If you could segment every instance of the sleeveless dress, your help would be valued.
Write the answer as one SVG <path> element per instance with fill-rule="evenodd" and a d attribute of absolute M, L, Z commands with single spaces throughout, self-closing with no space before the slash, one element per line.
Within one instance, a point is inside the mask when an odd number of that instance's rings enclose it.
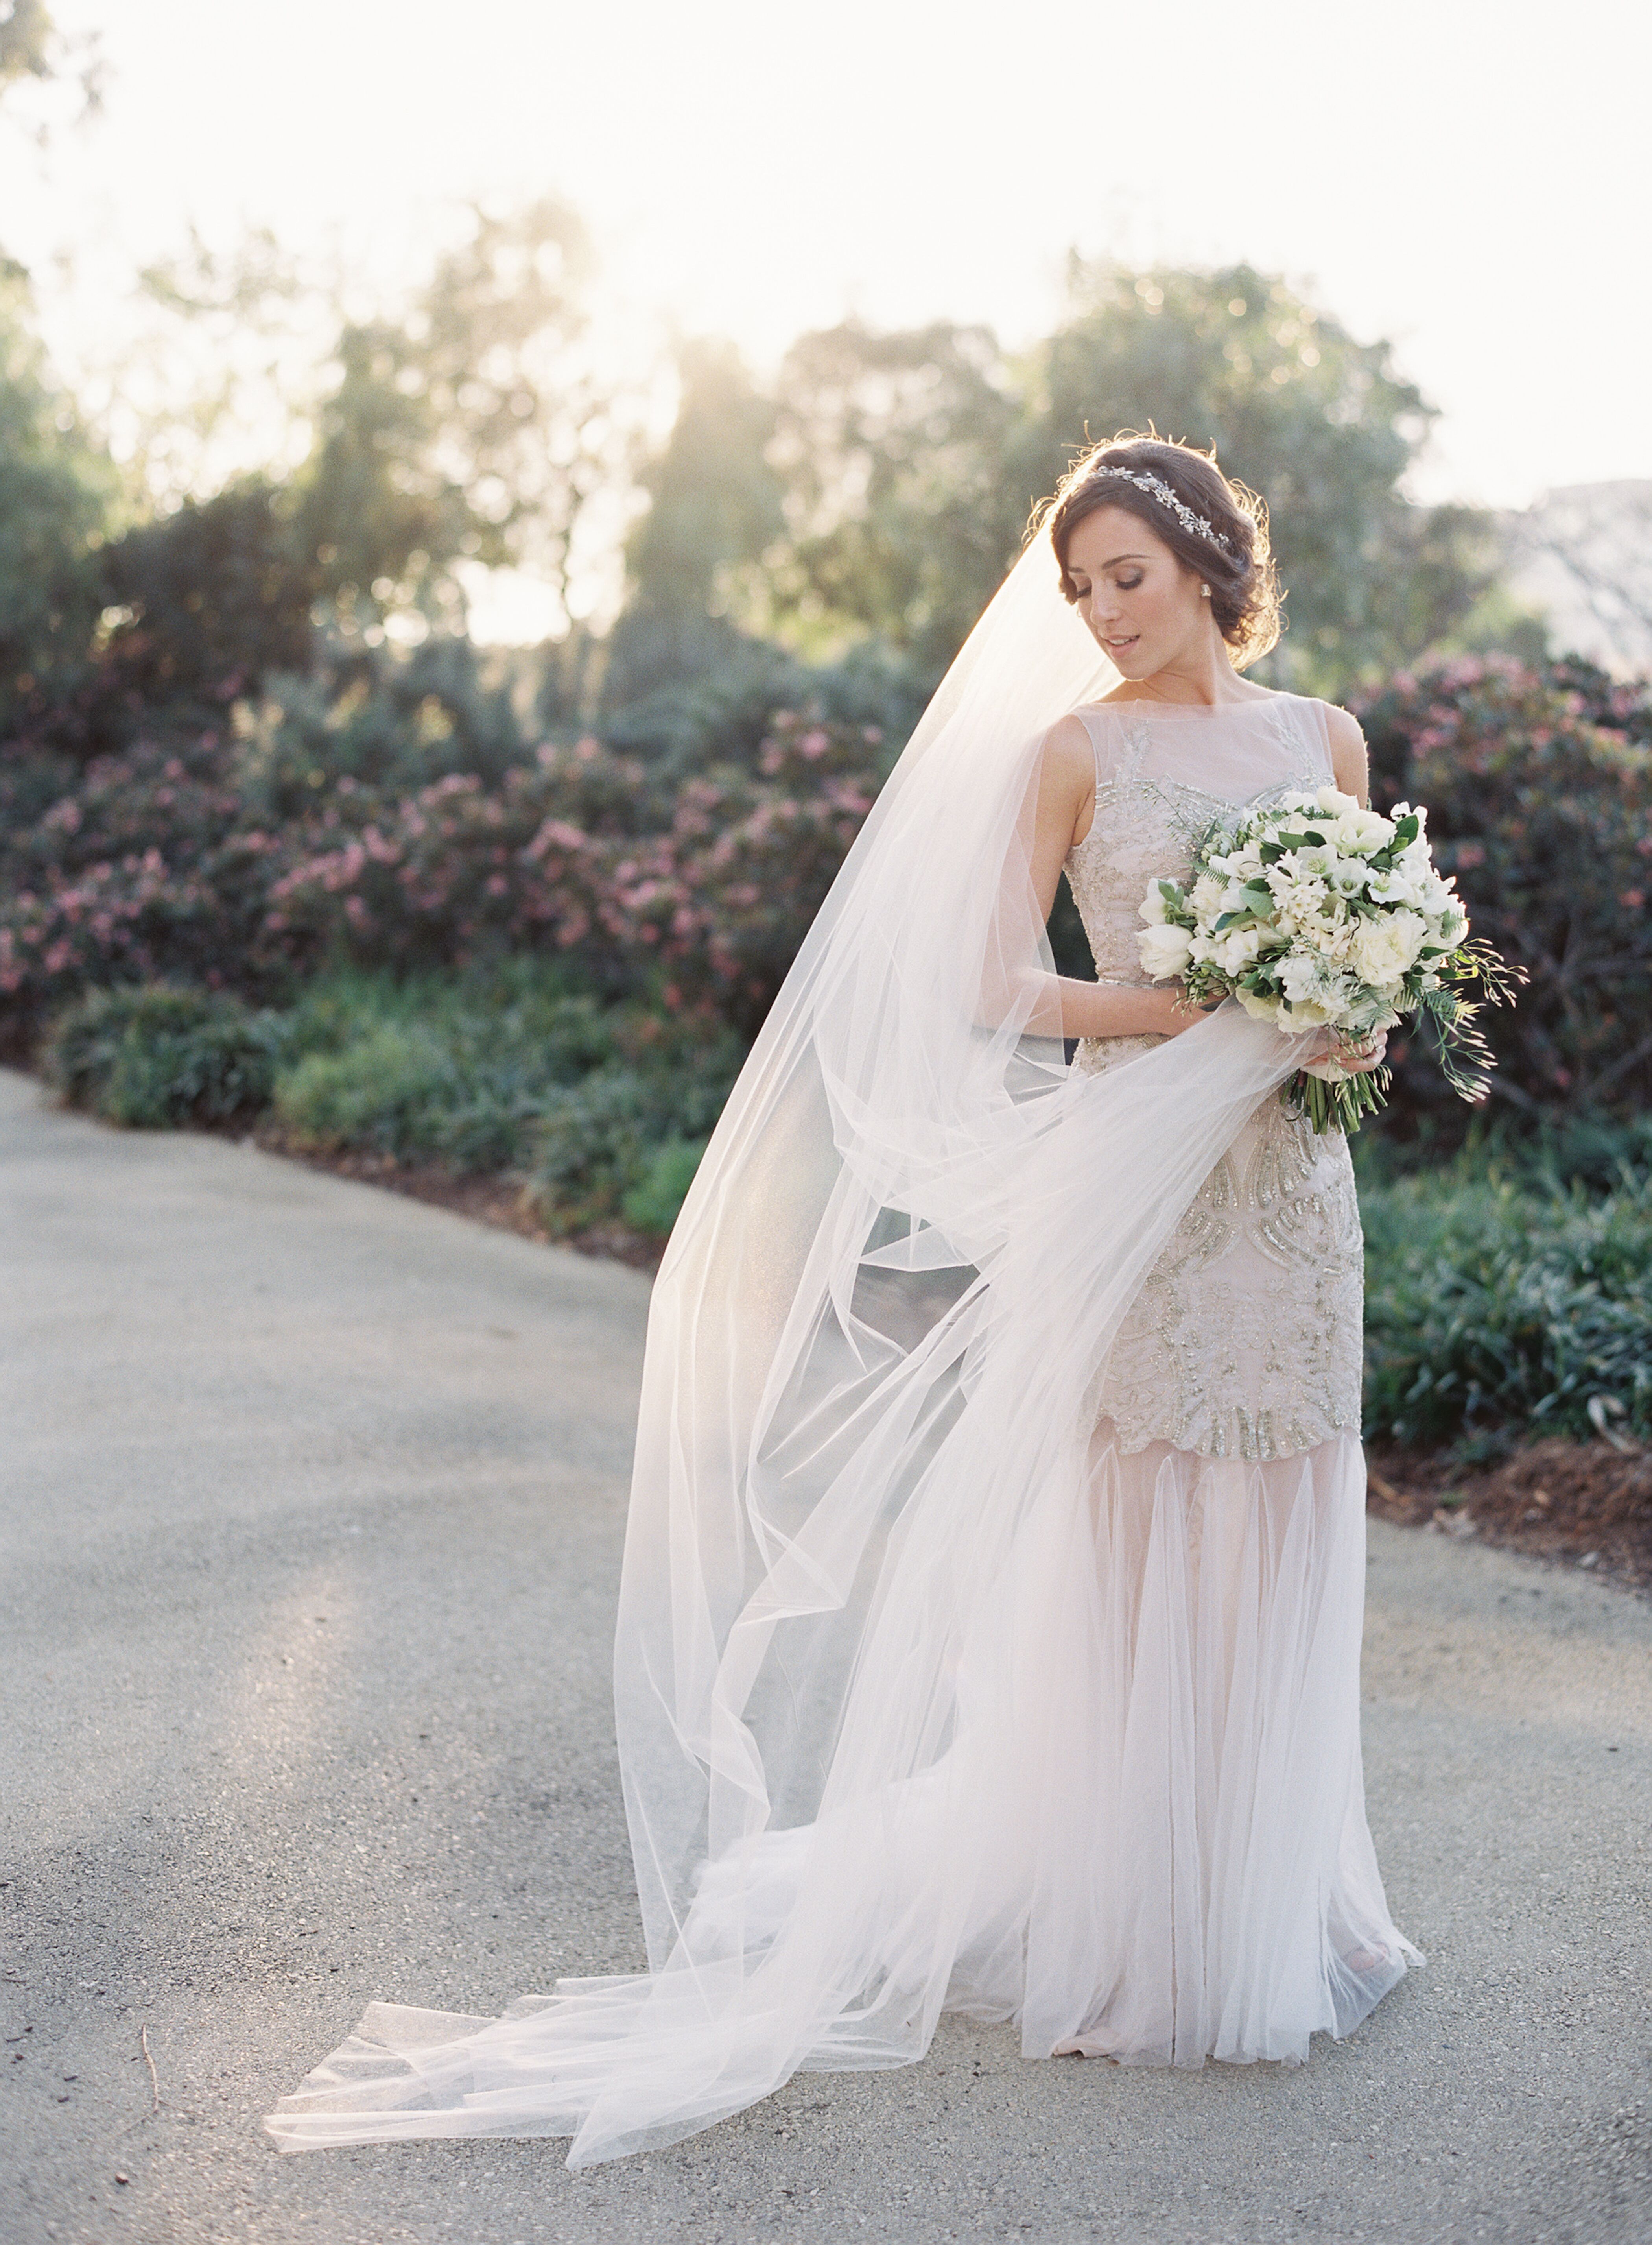
<path fill-rule="evenodd" d="M 1391 1922 L 1365 1817 L 1359 1744 L 1359 1654 L 1364 1603 L 1364 1477 L 1359 1434 L 1363 1248 L 1349 1149 L 1341 1135 L 1317 1136 L 1270 1096 L 1211 1173 L 1133 1304 L 1093 1394 L 1090 1491 L 1056 1641 L 1073 1665 L 1050 1726 L 1066 1767 L 1047 1775 L 1034 1816 L 1050 1826 L 1040 1847 L 1018 2015 L 1028 2055 L 1078 2051 L 1138 2063 L 1303 2058 L 1314 2030 L 1346 2034 L 1418 1957 Z M 1065 866 L 1102 982 L 1148 985 L 1137 951 L 1138 907 L 1153 878 L 1184 878 L 1203 831 L 1283 789 L 1332 778 L 1324 704 L 1283 694 L 1214 710 L 1115 702 L 1078 710 L 1097 758 L 1094 818 Z M 1090 1074 L 1116 1067 L 1162 1039 L 1124 1037 L 1081 1041 L 1073 1065 Z"/>

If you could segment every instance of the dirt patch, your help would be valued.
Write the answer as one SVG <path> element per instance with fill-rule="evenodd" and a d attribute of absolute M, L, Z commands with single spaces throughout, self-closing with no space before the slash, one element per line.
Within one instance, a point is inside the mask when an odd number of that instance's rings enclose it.
<path fill-rule="evenodd" d="M 1465 1468 L 1443 1453 L 1431 1456 L 1374 1444 L 1369 1452 L 1369 1509 L 1382 1518 L 1459 1536 L 1478 1536 L 1488 1543 L 1588 1568 L 1642 1588 L 1652 1588 L 1652 1449 L 1547 1437 L 1493 1465 Z"/>
<path fill-rule="evenodd" d="M 280 1130 L 267 1125 L 254 1134 L 256 1143 L 267 1150 L 334 1175 L 376 1185 L 545 1244 L 557 1244 L 594 1257 L 617 1260 L 652 1272 L 657 1269 L 666 1244 L 655 1236 L 638 1231 L 616 1220 L 565 1231 L 552 1231 L 543 1221 L 529 1190 L 519 1179 L 452 1172 L 438 1163 L 405 1162 L 393 1155 L 361 1151 L 321 1152 L 290 1143 Z"/>

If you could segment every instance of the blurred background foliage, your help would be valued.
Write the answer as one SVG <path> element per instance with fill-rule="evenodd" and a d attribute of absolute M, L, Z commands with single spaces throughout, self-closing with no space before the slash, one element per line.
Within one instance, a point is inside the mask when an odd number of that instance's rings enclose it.
<path fill-rule="evenodd" d="M 548 200 L 516 212 L 480 211 L 404 303 L 346 309 L 261 234 L 228 255 L 195 241 L 144 282 L 172 359 L 148 409 L 137 369 L 120 417 L 94 414 L 55 379 L 37 332 L 26 273 L 0 270 L 0 1045 L 116 1122 L 260 1128 L 318 1154 L 361 1150 L 511 1180 L 554 1231 L 667 1229 L 750 1037 L 924 700 L 1020 546 L 1031 512 L 1087 438 L 1148 426 L 1208 446 L 1269 502 L 1290 621 L 1267 682 L 1351 702 L 1371 738 L 1376 800 L 1422 799 L 1477 926 L 1531 975 L 1520 1005 L 1487 1022 L 1500 1063 L 1486 1110 L 1452 1102 L 1424 1054 L 1399 1050 L 1391 1116 L 1360 1144 L 1373 1247 L 1371 1423 L 1413 1441 L 1586 1425 L 1592 1396 L 1642 1422 L 1649 1412 L 1646 1112 L 1652 1090 L 1652 692 L 1568 655 L 1508 594 L 1490 518 L 1405 497 L 1433 412 L 1392 359 L 1275 275 L 1073 265 L 1054 332 L 1016 352 L 978 325 L 877 331 L 856 320 L 800 338 L 766 378 L 716 338 L 680 341 L 642 374 L 605 376 L 589 335 L 600 282 L 578 215 Z M 306 320 L 332 337 L 303 378 L 283 376 L 263 466 L 208 474 L 224 427 L 247 424 L 259 373 L 239 343 L 295 334 Z M 476 644 L 468 605 L 488 570 L 522 570 L 552 594 L 557 628 L 536 648 Z M 0 83 L 86 65 L 59 49 L 42 10 L 0 17 Z M 1062 963 L 1085 969 L 1067 900 L 1053 929 Z"/>

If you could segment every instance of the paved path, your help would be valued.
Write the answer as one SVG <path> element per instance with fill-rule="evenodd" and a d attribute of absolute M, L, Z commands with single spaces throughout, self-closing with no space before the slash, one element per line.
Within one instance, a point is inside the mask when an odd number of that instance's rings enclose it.
<path fill-rule="evenodd" d="M 1652 1606 L 1574 1573 L 1373 1524 L 1364 1719 L 1371 1815 L 1396 1915 L 1431 1957 L 1353 2038 L 1297 2070 L 1212 2068 L 1196 2076 L 1019 2059 L 1012 2034 L 947 2022 L 924 2065 L 884 2075 L 800 2077 L 765 2105 L 674 2150 L 571 2176 L 555 2144 L 423 2144 L 279 2158 L 257 2120 L 376 1997 L 487 2011 L 563 1974 L 640 1963 L 608 1719 L 608 1643 L 647 1281 L 213 1139 L 117 1134 L 47 1109 L 26 1079 L 0 1074 L 5 1559 L 3 1728 L 0 2238 L 169 2245 L 753 2240 L 1521 2241 L 1652 2240 L 1647 1835 L 1652 1825 Z"/>

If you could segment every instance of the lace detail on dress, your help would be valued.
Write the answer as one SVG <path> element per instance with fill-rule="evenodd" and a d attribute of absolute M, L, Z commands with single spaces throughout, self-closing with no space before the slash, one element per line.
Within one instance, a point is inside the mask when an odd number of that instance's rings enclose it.
<path fill-rule="evenodd" d="M 1360 1424 L 1364 1248 L 1348 1145 L 1339 1134 L 1321 1138 L 1269 1098 L 1204 1184 L 1132 1307 L 1101 1375 L 1097 1407 L 1127 1452 L 1160 1440 L 1202 1455 L 1267 1460 L 1293 1455 Z M 1092 829 L 1067 857 L 1066 872 L 1101 980 L 1141 985 L 1137 910 L 1150 879 L 1186 876 L 1197 840 L 1212 821 L 1290 785 L 1321 784 L 1330 776 L 1328 755 L 1303 703 L 1280 696 L 1235 756 L 1219 716 L 1202 712 L 1191 729 L 1136 709 L 1080 712 L 1097 747 L 1098 791 Z M 1091 1074 L 1118 1065 L 1161 1040 L 1132 1037 L 1081 1041 L 1073 1064 Z M 1243 767 L 1261 783 L 1245 796 L 1215 793 L 1190 776 L 1219 760 L 1229 784 Z"/>

